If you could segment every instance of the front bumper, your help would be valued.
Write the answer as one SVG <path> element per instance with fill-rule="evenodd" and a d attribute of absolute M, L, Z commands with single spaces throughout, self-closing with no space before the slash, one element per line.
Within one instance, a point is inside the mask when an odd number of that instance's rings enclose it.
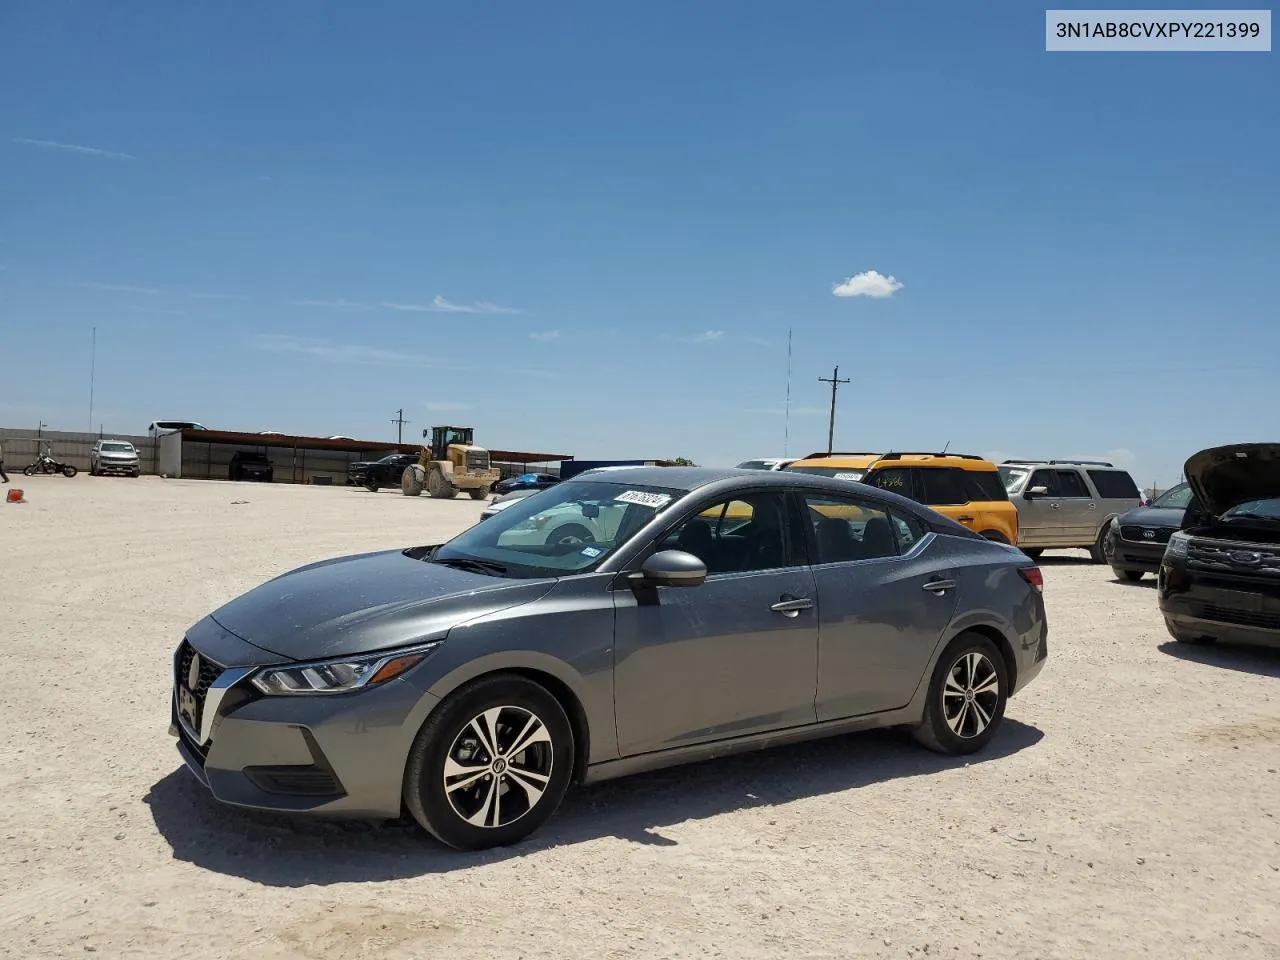
<path fill-rule="evenodd" d="M 1134 571 L 1153 574 L 1159 571 L 1166 546 L 1165 542 L 1137 542 L 1123 539 L 1110 533 L 1112 547 L 1110 561 L 1111 566 L 1117 570 Z"/>
<path fill-rule="evenodd" d="M 140 472 L 140 465 L 138 460 L 126 461 L 99 460 L 97 464 L 97 470 L 99 474 L 112 473 L 127 474 L 131 475 Z"/>
<path fill-rule="evenodd" d="M 261 810 L 369 818 L 395 818 L 400 815 L 403 776 L 408 753 L 418 731 L 438 700 L 412 681 L 413 672 L 379 687 L 350 694 L 288 697 L 264 697 L 248 684 L 249 673 L 228 689 L 222 702 L 202 724 L 209 738 L 205 740 L 180 717 L 176 656 L 169 731 L 186 766 L 221 803 Z M 234 641 L 223 636 L 214 648 L 223 658 Z"/>
<path fill-rule="evenodd" d="M 1159 570 L 1158 585 L 1159 607 L 1169 631 L 1175 638 L 1211 638 L 1226 642 L 1280 648 L 1280 592 L 1275 584 L 1259 584 L 1249 580 L 1205 575 L 1176 564 L 1163 564 Z"/>

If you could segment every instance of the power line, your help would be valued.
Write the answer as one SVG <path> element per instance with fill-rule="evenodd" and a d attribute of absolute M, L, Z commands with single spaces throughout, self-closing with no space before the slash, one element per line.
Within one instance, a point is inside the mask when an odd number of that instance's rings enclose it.
<path fill-rule="evenodd" d="M 390 422 L 397 425 L 397 444 L 403 444 L 403 439 L 402 434 L 404 425 L 411 422 L 403 417 L 403 408 L 397 410 L 397 418 L 391 420 Z"/>

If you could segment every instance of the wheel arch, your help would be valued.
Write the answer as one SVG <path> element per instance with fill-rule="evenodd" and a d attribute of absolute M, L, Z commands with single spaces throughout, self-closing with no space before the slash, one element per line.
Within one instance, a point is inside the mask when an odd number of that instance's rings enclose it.
<path fill-rule="evenodd" d="M 511 660 L 498 656 L 484 657 L 466 664 L 437 681 L 428 692 L 436 701 L 430 713 L 422 719 L 419 729 L 443 702 L 458 690 L 478 681 L 502 675 L 515 676 L 535 682 L 546 689 L 564 709 L 574 735 L 574 761 L 573 782 L 581 782 L 589 763 L 591 744 L 590 724 L 580 688 L 581 681 L 568 675 L 574 672 L 568 666 L 552 657 L 531 652 L 529 656 Z"/>

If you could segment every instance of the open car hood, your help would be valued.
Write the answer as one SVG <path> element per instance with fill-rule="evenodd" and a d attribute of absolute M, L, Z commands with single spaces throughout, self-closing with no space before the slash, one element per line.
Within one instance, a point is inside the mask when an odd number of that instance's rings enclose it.
<path fill-rule="evenodd" d="M 1249 501 L 1280 497 L 1280 443 L 1251 443 L 1227 445 L 1203 450 L 1191 456 L 1183 466 L 1186 479 L 1199 502 L 1208 513 L 1218 517 L 1232 507 Z"/>

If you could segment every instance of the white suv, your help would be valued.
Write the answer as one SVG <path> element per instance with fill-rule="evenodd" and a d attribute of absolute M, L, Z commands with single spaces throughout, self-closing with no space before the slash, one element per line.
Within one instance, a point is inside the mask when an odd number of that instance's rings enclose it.
<path fill-rule="evenodd" d="M 113 439 L 109 440 L 101 439 L 96 441 L 90 451 L 90 475 L 99 476 L 113 473 L 138 477 L 140 473 L 140 461 L 138 452 L 131 442 Z"/>

